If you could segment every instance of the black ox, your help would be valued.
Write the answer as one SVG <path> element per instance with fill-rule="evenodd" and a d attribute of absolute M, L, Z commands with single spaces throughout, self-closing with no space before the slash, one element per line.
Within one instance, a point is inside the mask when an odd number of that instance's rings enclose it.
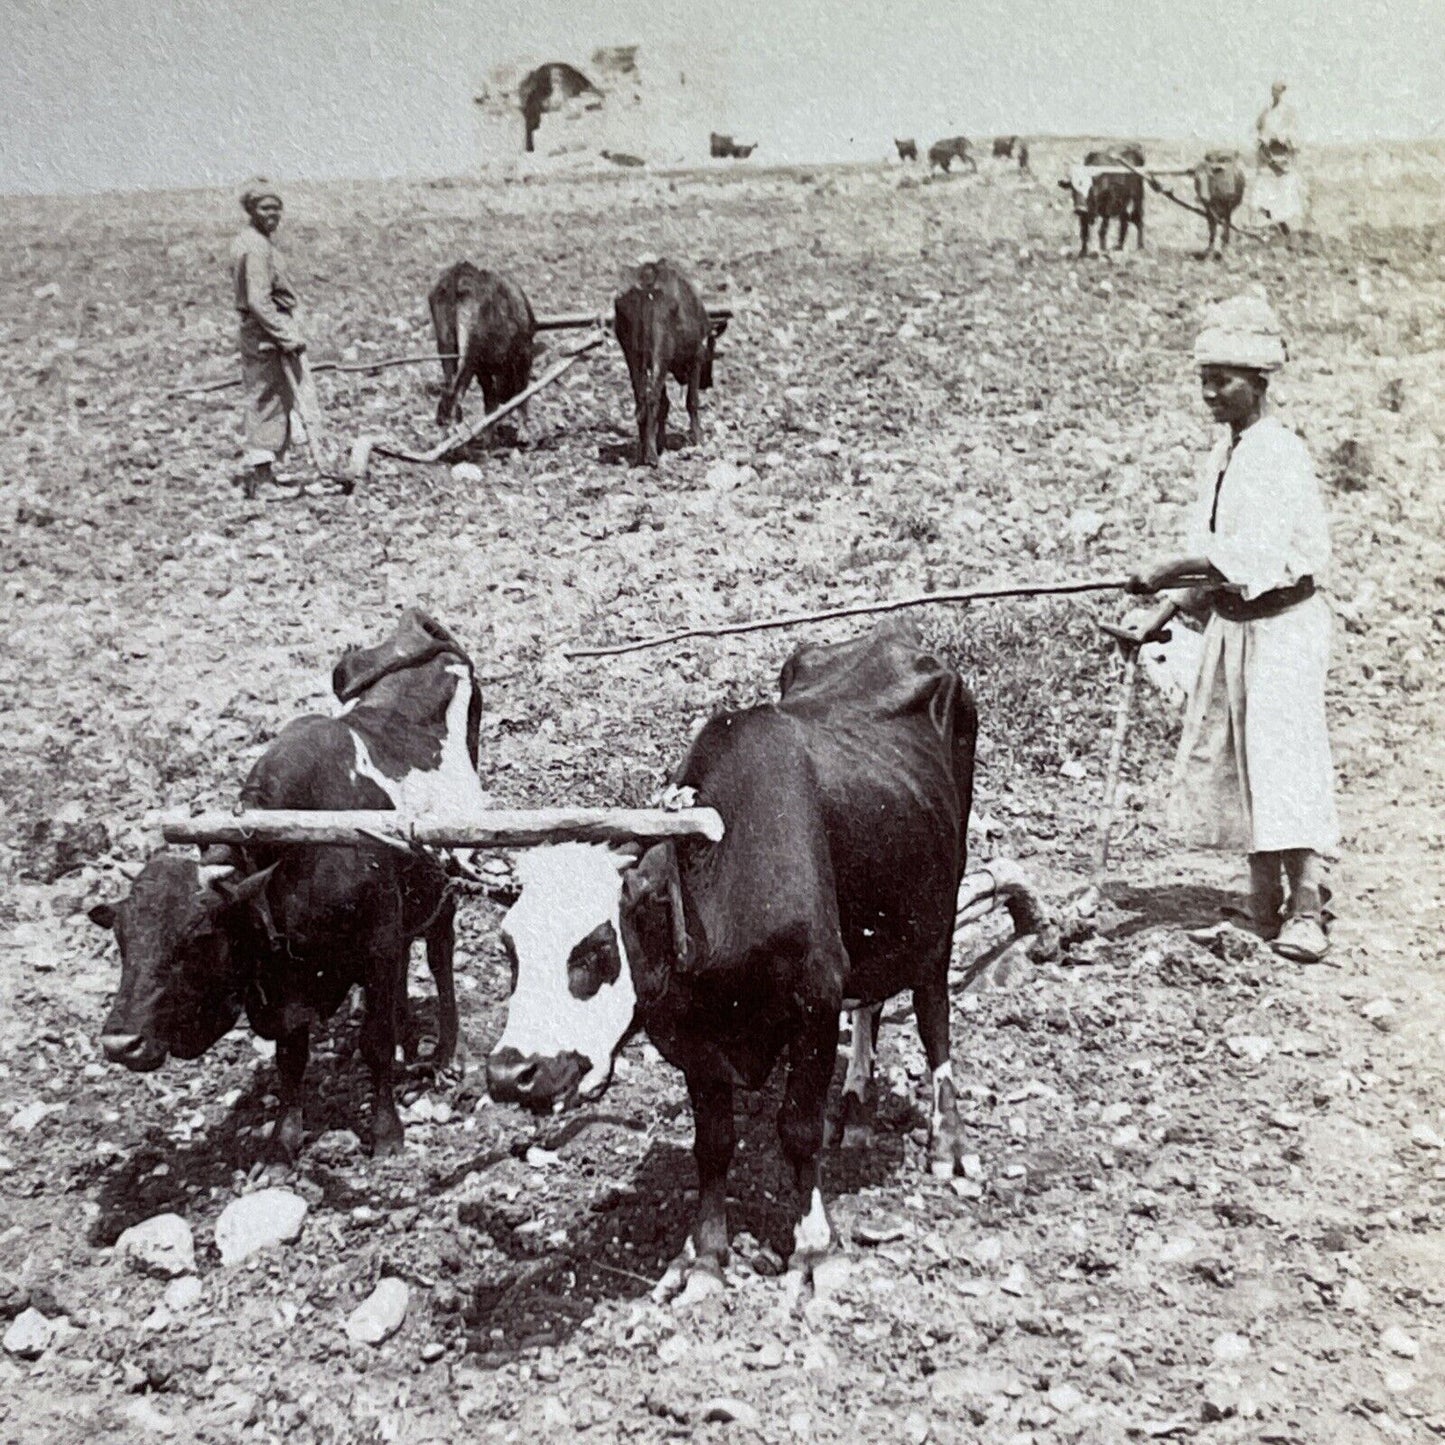
<path fill-rule="evenodd" d="M 922 650 L 911 627 L 894 623 L 850 643 L 799 648 L 782 668 L 779 702 L 718 715 L 702 730 L 670 781 L 676 796 L 718 809 L 727 829 L 718 845 L 686 840 L 654 845 L 642 857 L 581 843 L 536 850 L 520 862 L 521 893 L 502 925 L 514 979 L 505 1031 L 487 1060 L 492 1096 L 545 1112 L 599 1096 L 609 1083 L 617 1050 L 638 1027 L 685 1076 L 693 1109 L 700 1198 L 691 1237 L 699 1264 L 716 1277 L 727 1255 L 726 1178 L 735 1146 L 734 1089 L 762 1087 L 779 1058 L 788 1067 L 778 1131 L 800 1195 L 793 1263 L 805 1268 L 830 1247 L 833 1235 L 820 1191 L 824 1114 L 845 1003 L 870 1010 L 902 990 L 911 990 L 931 1077 L 930 1168 L 947 1175 L 960 1165 L 964 1144 L 950 1062 L 948 969 L 973 783 L 977 713 L 959 675 Z M 872 1021 L 854 1015 L 854 1045 L 871 1069 Z"/>
<path fill-rule="evenodd" d="M 632 384 L 639 439 L 638 463 L 655 466 L 666 443 L 666 420 L 669 408 L 666 382 L 668 375 L 685 387 L 690 439 L 694 445 L 700 443 L 699 392 L 712 386 L 716 338 L 727 328 L 725 319 L 713 324 L 693 285 L 676 265 L 665 259 L 645 262 L 628 275 L 625 288 L 614 300 L 614 330 L 627 363 Z"/>
<path fill-rule="evenodd" d="M 457 262 L 444 271 L 427 296 L 444 380 L 436 416 L 438 426 L 449 426 L 461 420 L 461 400 L 474 378 L 481 385 L 485 414 L 521 393 L 530 382 L 537 322 L 528 298 L 517 283 L 505 275 L 480 269 L 467 261 Z"/>
<path fill-rule="evenodd" d="M 282 1111 L 274 1136 L 278 1152 L 293 1157 L 303 1141 L 302 1086 L 312 1025 L 333 1014 L 354 984 L 363 986 L 366 1009 L 359 1047 L 373 1079 L 372 1140 L 378 1156 L 399 1153 L 404 1136 L 393 1098 L 394 1052 L 404 1024 L 409 943 L 423 937 L 438 996 L 437 1067 L 449 1064 L 458 1038 L 453 969 L 455 903 L 445 873 L 436 860 L 379 844 L 352 847 L 259 847 L 213 850 L 206 863 L 167 849 L 150 856 L 124 900 L 91 909 L 92 920 L 115 931 L 121 954 L 121 982 L 103 1026 L 101 1045 L 108 1059 L 140 1073 L 158 1068 L 167 1058 L 196 1059 L 246 1015 L 256 1034 L 275 1041 Z M 454 636 L 427 615 L 409 610 L 386 643 L 346 653 L 333 672 L 334 691 L 348 709 L 336 717 L 306 716 L 289 723 L 253 767 L 240 793 L 246 809 L 391 809 L 454 812 L 484 803 L 476 773 L 481 702 L 472 663 Z"/>
<path fill-rule="evenodd" d="M 1087 153 L 1082 164 L 1071 167 L 1069 176 L 1059 182 L 1061 188 L 1070 191 L 1074 210 L 1078 219 L 1080 238 L 1080 258 L 1088 255 L 1090 229 L 1096 220 L 1099 226 L 1098 245 L 1101 252 L 1106 249 L 1108 224 L 1111 219 L 1118 222 L 1117 249 L 1123 249 L 1130 223 L 1136 227 L 1138 249 L 1144 247 L 1144 177 L 1126 171 L 1119 163 L 1121 159 L 1138 169 L 1146 163 L 1140 147 L 1129 145 L 1111 153 L 1098 150 Z"/>

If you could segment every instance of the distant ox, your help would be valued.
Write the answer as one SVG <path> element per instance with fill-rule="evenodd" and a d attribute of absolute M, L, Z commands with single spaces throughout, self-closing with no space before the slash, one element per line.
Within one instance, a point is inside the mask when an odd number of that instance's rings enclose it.
<path fill-rule="evenodd" d="M 443 375 L 443 387 L 436 414 L 438 426 L 449 426 L 461 419 L 461 399 L 474 378 L 481 385 L 485 414 L 522 392 L 530 382 L 536 324 L 531 304 L 519 285 L 506 275 L 480 269 L 467 261 L 459 261 L 445 270 L 427 296 Z"/>
<path fill-rule="evenodd" d="M 894 143 L 900 160 L 913 162 L 918 160 L 918 151 L 916 142 L 913 138 L 905 139 L 894 138 Z"/>
<path fill-rule="evenodd" d="M 700 443 L 699 392 L 711 387 L 716 340 L 726 327 L 726 321 L 712 322 L 694 287 L 680 269 L 666 259 L 645 262 L 629 274 L 625 288 L 614 300 L 614 330 L 627 363 L 633 390 L 639 438 L 638 464 L 656 466 L 666 442 L 666 420 L 669 409 L 666 381 L 669 375 L 686 388 L 685 401 L 689 419 L 689 437 L 694 445 Z"/>
<path fill-rule="evenodd" d="M 757 147 L 756 143 L 746 144 L 735 142 L 732 136 L 715 133 L 710 133 L 710 157 L 715 158 L 728 158 L 747 159 Z"/>
<path fill-rule="evenodd" d="M 1101 252 L 1106 249 L 1108 224 L 1111 219 L 1118 222 L 1117 249 L 1123 249 L 1130 223 L 1136 227 L 1138 249 L 1144 247 L 1144 177 L 1129 173 L 1119 163 L 1120 157 L 1139 169 L 1146 163 L 1140 147 L 1129 145 L 1113 153 L 1095 150 L 1087 153 L 1082 164 L 1071 167 L 1068 177 L 1059 182 L 1060 187 L 1070 192 L 1080 232 L 1080 258 L 1088 255 L 1090 229 L 1096 220 L 1099 226 L 1098 244 Z"/>
<path fill-rule="evenodd" d="M 1233 214 L 1243 200 L 1246 182 L 1245 174 L 1236 153 L 1224 151 L 1208 152 L 1194 169 L 1193 178 L 1196 195 L 1204 212 L 1208 230 L 1208 240 L 1204 256 L 1222 260 L 1223 250 L 1228 247 L 1231 235 Z M 1220 238 L 1216 249 L 1216 235 Z"/>
<path fill-rule="evenodd" d="M 948 173 L 954 158 L 976 172 L 977 164 L 971 153 L 970 144 L 966 137 L 956 136 L 934 142 L 929 148 L 928 155 L 931 169 L 936 166 Z"/>

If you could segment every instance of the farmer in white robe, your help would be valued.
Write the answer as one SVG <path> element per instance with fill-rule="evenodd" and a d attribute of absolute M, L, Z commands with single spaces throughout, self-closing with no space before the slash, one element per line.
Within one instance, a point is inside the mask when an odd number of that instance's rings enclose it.
<path fill-rule="evenodd" d="M 1251 915 L 1256 928 L 1284 957 L 1313 962 L 1329 947 L 1322 920 L 1321 856 L 1339 842 L 1332 763 L 1325 716 L 1325 683 L 1331 640 L 1331 611 L 1317 591 L 1331 557 L 1322 495 L 1305 444 L 1266 410 L 1268 379 L 1287 359 L 1278 321 L 1263 298 L 1241 297 L 1215 308 L 1195 347 L 1204 401 L 1224 430 L 1206 462 L 1183 556 L 1167 560 L 1133 582 L 1132 589 L 1149 595 L 1177 587 L 1191 590 L 1166 602 L 1140 629 L 1145 637 L 1156 632 L 1177 607 L 1207 615 L 1200 664 L 1192 684 L 1169 798 L 1168 821 L 1186 843 L 1247 852 L 1251 879 Z"/>
<path fill-rule="evenodd" d="M 1282 80 L 1273 84 L 1271 104 L 1257 117 L 1256 172 L 1250 201 L 1260 216 L 1286 233 L 1302 225 L 1307 209 L 1307 199 L 1302 177 L 1296 167 L 1298 148 L 1298 122 L 1294 106 L 1284 99 L 1287 87 Z"/>

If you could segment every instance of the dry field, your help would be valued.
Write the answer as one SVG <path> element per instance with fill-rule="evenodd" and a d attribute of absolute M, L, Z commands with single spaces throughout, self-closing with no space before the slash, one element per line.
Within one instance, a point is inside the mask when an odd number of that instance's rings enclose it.
<path fill-rule="evenodd" d="M 1033 183 L 1001 165 L 936 183 L 900 166 L 298 188 L 282 234 L 311 307 L 317 359 L 426 350 L 426 287 L 458 255 L 512 271 L 543 313 L 607 305 L 622 265 L 646 250 L 679 257 L 736 316 L 721 348 L 700 451 L 670 450 L 656 474 L 627 467 L 631 409 L 621 357 L 604 350 L 534 402 L 523 447 L 481 454 L 482 482 L 380 462 L 355 496 L 239 498 L 232 397 L 163 399 L 165 387 L 230 373 L 224 253 L 239 212 L 217 193 L 0 202 L 0 989 L 0 1314 L 32 1306 L 59 1325 L 37 1361 L 0 1355 L 0 1438 L 18 1440 L 626 1440 L 1399 1442 L 1445 1435 L 1445 1021 L 1440 974 L 1442 564 L 1445 152 L 1415 146 L 1315 158 L 1316 230 L 1291 245 L 1241 243 L 1222 266 L 1194 261 L 1203 223 L 1151 200 L 1149 250 L 1077 263 L 1073 220 L 1054 181 L 1079 146 L 1038 145 Z M 1208 429 L 1188 359 L 1201 301 L 1262 283 L 1288 324 L 1297 361 L 1275 390 L 1326 477 L 1336 549 L 1332 720 L 1348 832 L 1331 876 L 1339 916 L 1330 964 L 1304 970 L 1249 947 L 1213 951 L 1184 937 L 1242 883 L 1237 861 L 1173 852 L 1156 823 L 1177 718 L 1158 695 L 1141 695 L 1126 765 L 1127 797 L 1105 904 L 1072 929 L 1062 962 L 955 999 L 955 1054 L 978 1166 L 954 1187 L 922 1172 L 922 1055 L 903 999 L 887 1014 L 873 1146 L 827 1158 L 848 1267 L 827 1298 L 793 1299 L 777 1272 L 789 1225 L 768 1097 L 749 1099 L 733 1186 L 734 1264 L 725 1296 L 684 1312 L 647 1299 L 686 1229 L 693 1179 L 685 1088 L 639 1039 L 602 1105 L 543 1125 L 487 1102 L 477 1065 L 500 1028 L 506 980 L 489 899 L 463 906 L 459 966 L 468 1071 L 415 1098 L 404 1159 L 373 1165 L 364 1149 L 364 1075 L 345 1016 L 312 1058 L 308 1147 L 297 1170 L 272 1174 L 311 1205 L 300 1240 L 226 1269 L 211 1244 L 221 1208 L 260 1183 L 275 1078 L 267 1053 L 238 1030 L 201 1062 L 137 1077 L 103 1065 L 95 1039 L 119 965 L 85 914 L 153 844 L 157 808 L 230 802 L 251 761 L 291 716 L 327 705 L 331 663 L 411 603 L 432 610 L 470 645 L 484 683 L 483 783 L 500 803 L 642 802 L 708 711 L 769 695 L 794 636 L 776 633 L 569 666 L 560 645 L 988 580 L 1118 575 L 1172 546 Z M 920 613 L 929 637 L 973 682 L 984 730 L 973 854 L 1018 856 L 1062 905 L 1087 881 L 1119 666 L 1092 625 L 1124 605 L 1108 597 Z M 431 440 L 432 367 L 320 383 L 339 432 Z M 184 1308 L 112 1254 L 121 1229 L 168 1209 L 194 1229 L 200 1298 Z M 348 1343 L 343 1321 L 383 1275 L 408 1285 L 406 1323 L 380 1347 Z"/>

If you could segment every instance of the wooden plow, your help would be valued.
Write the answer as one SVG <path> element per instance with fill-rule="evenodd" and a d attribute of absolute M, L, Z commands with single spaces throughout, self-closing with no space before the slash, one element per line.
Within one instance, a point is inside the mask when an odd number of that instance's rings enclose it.
<path fill-rule="evenodd" d="M 347 479 L 353 486 L 366 476 L 372 455 L 383 456 L 413 464 L 435 464 L 470 443 L 542 390 L 556 382 L 577 360 L 603 343 L 612 328 L 611 319 L 604 314 L 569 313 L 535 318 L 537 332 L 592 328 L 594 333 L 567 352 L 519 394 L 476 421 L 455 428 L 434 446 L 423 451 L 406 449 L 377 436 L 361 436 L 352 444 L 347 465 Z M 708 306 L 707 314 L 714 328 L 724 324 L 734 315 L 731 308 Z"/>
<path fill-rule="evenodd" d="M 584 355 L 602 344 L 606 337 L 600 327 L 595 334 L 567 352 L 522 391 L 475 422 L 456 427 L 432 448 L 420 452 L 406 449 L 375 435 L 360 436 L 351 446 L 347 464 L 347 478 L 353 486 L 366 476 L 372 455 L 379 455 L 415 464 L 437 463 L 477 438 L 507 415 L 523 406 L 531 397 L 555 382 Z M 595 323 L 596 318 L 588 318 L 588 324 Z"/>
<path fill-rule="evenodd" d="M 1160 183 L 1161 179 L 1192 178 L 1198 167 L 1157 169 L 1136 167 L 1120 157 L 1112 157 L 1119 167 L 1091 167 L 1096 174 L 1133 174 L 1145 180 L 1153 191 L 1164 196 L 1178 206 L 1207 220 L 1208 214 L 1204 209 L 1184 199 Z M 1262 241 L 1268 239 L 1253 228 L 1232 221 L 1230 229 L 1253 240 Z"/>

